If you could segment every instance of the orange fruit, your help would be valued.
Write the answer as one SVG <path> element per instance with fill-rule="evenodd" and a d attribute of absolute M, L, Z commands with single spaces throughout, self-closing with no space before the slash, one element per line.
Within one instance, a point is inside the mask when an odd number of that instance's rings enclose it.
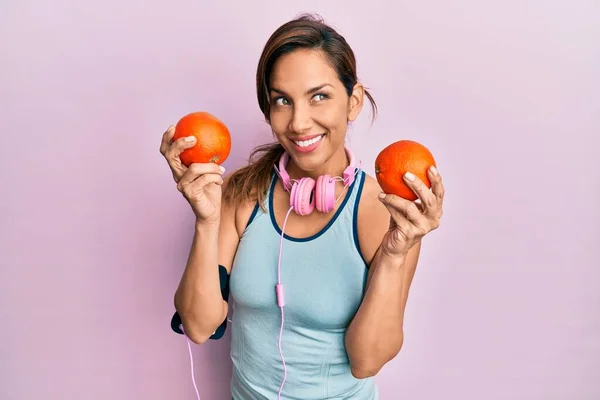
<path fill-rule="evenodd" d="M 193 163 L 207 163 L 212 162 L 220 165 L 226 160 L 230 153 L 231 149 L 231 138 L 230 133 L 226 125 L 219 119 L 207 112 L 193 112 L 181 118 L 176 125 L 173 141 L 183 137 L 192 136 L 196 136 L 196 143 L 193 147 L 185 149 L 180 155 L 180 159 L 187 168 Z"/>
<path fill-rule="evenodd" d="M 423 181 L 425 185 L 430 189 L 431 183 L 428 177 L 427 171 L 431 165 L 436 166 L 435 161 L 430 151 L 423 145 L 414 141 L 408 140 L 402 140 L 391 144 L 384 148 L 377 156 L 375 162 L 375 170 L 376 178 L 383 191 L 389 194 L 393 194 L 408 200 L 415 201 L 418 197 L 406 184 L 403 177 L 406 172 L 410 172 Z"/>

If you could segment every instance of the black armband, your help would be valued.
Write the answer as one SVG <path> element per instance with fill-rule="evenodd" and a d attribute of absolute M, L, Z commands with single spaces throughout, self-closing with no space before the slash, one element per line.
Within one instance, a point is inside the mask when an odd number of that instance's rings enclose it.
<path fill-rule="evenodd" d="M 220 287 L 222 296 L 225 301 L 228 301 L 229 293 L 229 276 L 225 267 L 219 264 L 219 269 Z M 171 327 L 173 331 L 179 334 L 185 334 L 181 328 L 182 322 L 180 316 L 176 310 L 171 320 Z M 215 340 L 220 339 L 224 334 L 226 329 L 227 323 L 227 316 L 222 323 L 213 334 L 208 338 Z"/>

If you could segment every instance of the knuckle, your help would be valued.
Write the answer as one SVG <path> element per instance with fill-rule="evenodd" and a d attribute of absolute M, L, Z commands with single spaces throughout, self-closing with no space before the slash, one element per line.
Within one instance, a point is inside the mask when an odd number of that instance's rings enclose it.
<path fill-rule="evenodd" d="M 204 174 L 203 174 L 197 178 L 198 183 L 202 185 L 200 186 L 205 186 L 208 182 L 210 178 L 208 175 Z"/>
<path fill-rule="evenodd" d="M 427 196 L 426 196 L 424 200 L 425 206 L 429 208 L 433 207 L 435 204 L 435 197 L 431 195 Z"/>
<path fill-rule="evenodd" d="M 192 163 L 189 168 L 193 174 L 200 175 L 202 171 L 202 165 L 198 163 Z"/>
<path fill-rule="evenodd" d="M 171 135 L 172 132 L 173 134 L 173 125 L 170 125 L 164 132 L 162 136 L 163 136 L 164 139 L 168 139 Z"/>
<path fill-rule="evenodd" d="M 171 145 L 165 150 L 165 154 L 164 154 L 168 161 L 170 162 L 174 160 L 174 152 Z"/>
<path fill-rule="evenodd" d="M 186 174 L 188 174 L 194 176 L 199 176 L 198 171 L 197 165 L 194 162 L 187 167 Z"/>
<path fill-rule="evenodd" d="M 406 208 L 406 212 L 410 214 L 410 215 L 414 215 L 419 212 L 418 208 L 416 204 L 411 202 Z"/>
<path fill-rule="evenodd" d="M 190 193 L 190 186 L 188 185 L 185 185 L 181 186 L 181 192 L 186 198 L 189 197 Z"/>
<path fill-rule="evenodd" d="M 188 186 L 188 187 L 185 188 L 183 193 L 184 197 L 188 200 L 195 200 L 198 196 L 196 192 Z"/>
<path fill-rule="evenodd" d="M 173 146 L 181 150 L 181 149 L 185 149 L 183 148 L 187 147 L 187 142 L 186 144 L 185 138 L 181 138 L 177 140 L 173 143 Z"/>

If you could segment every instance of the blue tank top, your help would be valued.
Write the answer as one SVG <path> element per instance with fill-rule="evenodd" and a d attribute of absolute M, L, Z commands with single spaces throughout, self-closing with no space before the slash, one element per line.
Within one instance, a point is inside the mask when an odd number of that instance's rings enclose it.
<path fill-rule="evenodd" d="M 291 400 L 335 399 L 378 400 L 378 390 L 373 378 L 357 379 L 352 376 L 344 342 L 345 332 L 363 298 L 368 270 L 358 245 L 357 224 L 357 210 L 365 179 L 365 172 L 360 170 L 331 220 L 319 233 L 307 238 L 296 238 L 285 235 L 281 263 L 281 281 L 285 288 L 284 325 L 281 345 L 287 372 L 285 384 L 280 399 Z M 233 301 L 231 352 L 233 367 L 231 387 L 233 400 L 276 400 L 284 374 L 279 348 L 279 336 L 281 324 L 281 310 L 277 304 L 275 291 L 281 231 L 275 220 L 273 209 L 273 192 L 278 179 L 274 174 L 265 201 L 266 213 L 256 205 L 241 239 L 233 262 L 230 280 L 230 297 Z"/>

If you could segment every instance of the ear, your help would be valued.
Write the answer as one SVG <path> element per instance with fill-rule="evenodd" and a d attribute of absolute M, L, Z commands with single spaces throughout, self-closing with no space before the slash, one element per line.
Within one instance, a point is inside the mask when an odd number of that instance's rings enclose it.
<path fill-rule="evenodd" d="M 364 102 L 364 87 L 361 83 L 357 83 L 354 87 L 352 93 L 349 98 L 348 103 L 348 120 L 351 122 L 355 120 L 361 112 Z"/>

